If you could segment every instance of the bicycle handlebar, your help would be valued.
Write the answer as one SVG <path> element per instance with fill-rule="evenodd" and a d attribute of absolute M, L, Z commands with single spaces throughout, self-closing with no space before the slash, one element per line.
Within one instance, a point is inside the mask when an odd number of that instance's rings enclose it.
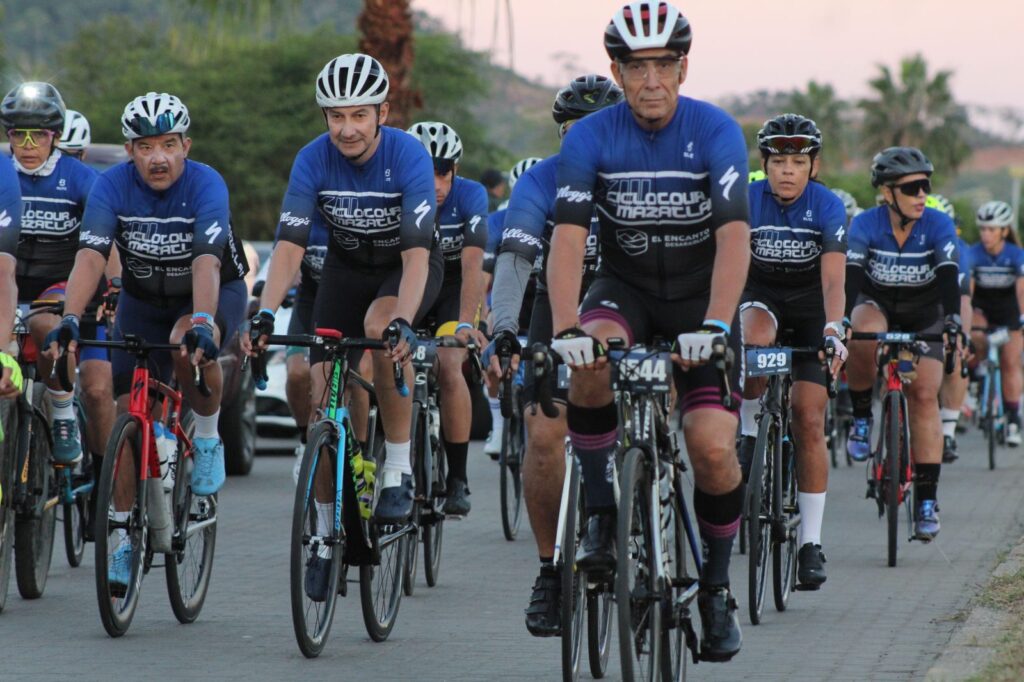
<path fill-rule="evenodd" d="M 944 333 L 887 332 L 886 332 L 853 332 L 850 340 L 861 340 L 876 341 L 889 344 L 908 345 L 918 342 L 940 342 L 944 344 L 944 370 L 946 374 L 952 374 L 956 363 L 956 353 L 958 349 L 956 338 L 948 339 Z"/>

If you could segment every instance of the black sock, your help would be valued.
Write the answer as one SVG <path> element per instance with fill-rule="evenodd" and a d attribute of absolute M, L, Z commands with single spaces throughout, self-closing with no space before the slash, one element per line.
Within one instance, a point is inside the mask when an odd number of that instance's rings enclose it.
<path fill-rule="evenodd" d="M 853 410 L 853 414 L 855 418 L 870 418 L 872 405 L 872 389 L 860 391 L 855 391 L 851 389 L 850 393 Z"/>
<path fill-rule="evenodd" d="M 736 489 L 722 495 L 712 495 L 704 492 L 698 488 L 694 487 L 694 509 L 700 531 L 701 538 L 707 549 L 707 556 L 700 579 L 701 584 L 710 587 L 729 586 L 729 565 L 733 542 L 738 531 L 741 518 L 745 486 L 741 483 Z"/>
<path fill-rule="evenodd" d="M 300 444 L 304 446 L 307 444 L 307 425 L 299 425 L 299 436 Z"/>
<path fill-rule="evenodd" d="M 588 513 L 613 510 L 615 506 L 611 466 L 617 438 L 617 412 L 614 402 L 604 406 L 595 408 L 578 406 L 569 402 L 567 409 L 567 422 L 570 440 L 581 466 Z"/>
<path fill-rule="evenodd" d="M 444 440 L 445 451 L 447 456 L 448 470 L 447 476 L 449 480 L 458 479 L 464 482 L 468 482 L 467 472 L 468 442 L 454 443 Z"/>
<path fill-rule="evenodd" d="M 553 566 L 553 556 L 543 557 L 545 556 L 540 556 L 539 558 L 542 567 L 549 567 Z"/>
<path fill-rule="evenodd" d="M 915 491 L 915 496 L 918 502 L 925 500 L 937 500 L 937 484 L 939 479 L 941 468 L 941 464 L 916 464 L 914 481 Z"/>

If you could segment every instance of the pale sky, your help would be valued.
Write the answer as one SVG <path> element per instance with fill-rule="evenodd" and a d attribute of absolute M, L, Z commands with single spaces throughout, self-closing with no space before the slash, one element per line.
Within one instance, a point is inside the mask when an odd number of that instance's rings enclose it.
<path fill-rule="evenodd" d="M 803 86 L 811 79 L 832 83 L 841 97 L 855 97 L 867 94 L 867 80 L 876 74 L 878 62 L 896 68 L 901 57 L 921 51 L 932 70 L 953 69 L 953 93 L 962 103 L 1024 109 L 1024 2 L 1017 0 L 786 0 L 779 2 L 736 0 L 690 0 L 675 3 L 690 20 L 694 33 L 688 80 L 683 87 L 684 94 L 708 99 L 762 89 L 787 90 Z M 564 84 L 570 74 L 555 55 L 560 52 L 572 54 L 578 72 L 608 73 L 608 59 L 602 44 L 603 30 L 623 0 L 511 0 L 515 69 L 549 84 Z M 508 64 L 506 0 L 413 0 L 414 7 L 440 18 L 449 29 L 460 30 L 466 43 L 475 50 L 495 50 L 496 62 Z M 497 43 L 492 39 L 496 8 L 500 8 Z"/>

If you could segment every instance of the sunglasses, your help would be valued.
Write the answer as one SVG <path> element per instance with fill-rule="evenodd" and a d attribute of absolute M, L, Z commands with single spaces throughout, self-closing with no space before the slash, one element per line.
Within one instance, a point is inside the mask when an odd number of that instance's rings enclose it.
<path fill-rule="evenodd" d="M 922 190 L 926 195 L 931 193 L 932 187 L 930 179 L 923 179 L 904 183 L 890 185 L 890 187 L 897 189 L 904 195 L 910 197 L 917 197 Z"/>
<path fill-rule="evenodd" d="M 763 143 L 768 152 L 772 154 L 808 154 L 816 148 L 816 140 L 810 136 L 798 135 L 796 136 L 775 136 L 764 138 Z"/>
<path fill-rule="evenodd" d="M 152 122 L 147 118 L 137 115 L 133 122 L 133 129 L 143 137 L 157 136 L 165 134 L 174 128 L 175 124 L 174 116 L 169 112 L 164 112 L 155 118 Z"/>
<path fill-rule="evenodd" d="M 54 134 L 53 131 L 41 129 L 12 129 L 8 131 L 8 137 L 12 146 L 19 148 L 36 148 L 40 146 L 40 142 L 43 138 L 48 137 L 52 138 Z"/>
<path fill-rule="evenodd" d="M 681 63 L 681 57 L 658 57 L 656 58 L 636 58 L 619 60 L 620 70 L 626 80 L 638 81 L 645 80 L 649 71 L 648 64 L 652 65 L 655 74 L 660 80 L 677 74 Z"/>

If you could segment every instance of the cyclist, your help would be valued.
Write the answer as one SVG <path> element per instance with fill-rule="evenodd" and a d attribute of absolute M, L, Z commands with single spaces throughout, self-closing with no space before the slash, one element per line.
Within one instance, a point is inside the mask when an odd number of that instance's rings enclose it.
<path fill-rule="evenodd" d="M 979 208 L 976 215 L 980 241 L 969 248 L 968 258 L 973 291 L 974 325 L 981 327 L 1006 327 L 1009 331 L 1009 340 L 1000 351 L 1000 366 L 1002 377 L 1002 397 L 1007 422 L 1006 443 L 1012 447 L 1020 446 L 1021 440 L 1020 403 L 1023 377 L 1021 366 L 1022 340 L 1021 330 L 1024 307 L 1024 252 L 1019 245 L 1012 208 L 1007 202 L 990 200 Z M 980 356 L 987 354 L 988 342 L 984 332 L 972 332 L 974 343 Z"/>
<path fill-rule="evenodd" d="M 97 172 L 75 159 L 64 155 L 54 144 L 65 123 L 65 106 L 59 92 L 50 83 L 26 82 L 11 90 L 0 104 L 0 122 L 7 132 L 21 188 L 23 204 L 20 238 L 17 250 L 17 276 L 20 301 L 27 303 L 36 300 L 60 301 L 65 298 L 66 283 L 74 265 L 87 198 L 97 176 Z M 83 396 L 89 419 L 87 445 L 96 458 L 101 458 L 115 417 L 110 363 L 104 349 L 87 348 L 80 355 Z M 52 359 L 40 353 L 37 363 L 40 377 L 44 378 L 52 408 L 53 458 L 60 463 L 72 463 L 81 459 L 82 449 L 73 403 L 73 394 L 62 390 L 56 377 L 51 378 Z M 30 322 L 30 330 L 37 346 L 42 347 L 47 332 L 61 320 L 57 315 L 38 314 Z M 105 329 L 93 316 L 81 324 L 86 338 L 106 338 Z M 105 287 L 98 281 L 90 284 L 87 301 L 99 304 Z"/>
<path fill-rule="evenodd" d="M 956 432 L 961 410 L 969 385 L 969 378 L 962 376 L 959 370 L 960 359 L 958 356 L 956 369 L 951 373 L 943 376 L 940 392 L 940 417 L 942 421 L 943 437 L 943 463 L 952 463 L 958 459 L 957 450 Z M 960 223 L 952 203 L 942 195 L 932 193 L 926 201 L 926 207 L 938 209 L 947 214 L 954 222 L 958 238 L 960 298 L 960 313 L 964 330 L 972 327 L 973 309 L 971 298 L 969 268 L 969 249 L 961 237 Z"/>
<path fill-rule="evenodd" d="M 796 114 L 782 114 L 766 121 L 756 137 L 767 179 L 749 185 L 752 260 L 740 308 L 744 344 L 766 346 L 775 342 L 781 329 L 793 330 L 789 343 L 833 350 L 832 371 L 837 374 L 846 357 L 844 317 L 845 242 L 846 212 L 840 199 L 817 180 L 822 136 L 814 121 Z M 799 504 L 801 515 L 797 576 L 802 585 L 816 589 L 826 581 L 821 536 L 829 469 L 824 432 L 824 416 L 828 397 L 820 362 L 811 358 L 796 360 L 793 370 L 792 429 L 795 440 Z M 760 399 L 767 382 L 763 379 L 748 379 L 744 382 L 739 457 L 746 478 L 754 455 Z"/>
<path fill-rule="evenodd" d="M 881 332 L 888 330 L 944 334 L 959 344 L 961 332 L 957 242 L 952 220 L 942 212 L 925 206 L 934 166 L 918 148 L 892 146 L 875 155 L 871 169 L 871 184 L 880 191 L 886 205 L 870 209 L 855 218 L 850 228 L 847 258 L 846 306 L 854 331 Z M 915 538 L 930 542 L 940 531 L 936 500 L 942 453 L 938 395 L 942 377 L 943 345 L 930 342 L 916 367 L 916 379 L 906 387 L 910 418 L 911 451 L 915 467 Z M 876 374 L 874 341 L 851 342 L 847 373 L 854 413 L 847 450 L 855 461 L 864 461 L 870 456 L 872 388 Z"/>
<path fill-rule="evenodd" d="M 436 203 L 431 159 L 421 144 L 402 130 L 385 126 L 389 111 L 387 73 L 372 56 L 356 53 L 339 55 L 324 66 L 316 79 L 316 103 L 321 109 L 328 129 L 297 153 L 283 202 L 276 243 L 261 301 L 262 310 L 251 321 L 265 332 L 273 328 L 273 317 L 298 271 L 313 222 L 322 222 L 330 235 L 313 313 L 313 326 L 337 329 L 351 337 L 370 336 L 390 340 L 391 350 L 371 353 L 374 377 L 392 377 L 394 361 L 406 365 L 406 382 L 412 377 L 407 367 L 416 338 L 413 326 L 431 306 L 440 286 L 443 266 L 439 249 L 434 251 Z M 413 490 L 410 448 L 411 396 L 402 397 L 391 385 L 377 391 L 386 438 L 386 459 L 381 476 L 381 493 L 375 513 L 378 522 L 397 523 L 407 519 L 412 510 Z M 306 588 L 311 596 L 324 594 L 328 577 L 328 557 L 313 556 Z M 324 396 L 326 383 L 323 350 L 315 348 L 310 352 L 312 396 Z M 317 520 L 326 531 L 330 521 L 325 503 Z M 246 334 L 242 347 L 252 351 Z"/>
<path fill-rule="evenodd" d="M 677 340 L 675 379 L 684 418 L 684 433 L 695 476 L 694 508 L 708 554 L 700 578 L 698 604 L 702 622 L 701 653 L 707 660 L 725 661 L 738 653 L 742 638 L 729 585 L 729 559 L 742 512 L 744 488 L 735 452 L 736 412 L 722 410 L 719 373 L 709 364 L 713 345 L 722 341 L 739 354 L 737 309 L 750 259 L 747 184 L 747 153 L 740 126 L 720 108 L 677 94 L 687 74 L 691 32 L 688 20 L 674 7 L 661 0 L 629 3 L 616 13 L 604 35 L 615 81 L 623 88 L 626 102 L 594 114 L 575 124 L 563 140 L 557 175 L 558 197 L 547 272 L 553 320 L 553 348 L 573 370 L 567 410 L 569 436 L 580 461 L 589 519 L 576 565 L 586 572 L 611 572 L 616 564 L 614 494 L 609 474 L 616 443 L 617 418 L 606 360 L 594 352 L 614 337 L 631 343 L 650 343 L 656 335 Z M 589 225 L 595 208 L 599 213 L 601 262 L 594 282 L 577 310 Z M 733 363 L 731 385 L 738 386 L 739 363 Z"/>
<path fill-rule="evenodd" d="M 485 289 L 489 291 L 488 302 L 489 308 L 491 303 L 490 299 L 493 295 L 493 283 L 496 258 L 504 230 L 508 205 L 508 200 L 488 216 L 488 239 L 484 255 Z M 484 444 L 484 453 L 496 461 L 500 454 L 503 435 L 503 422 L 498 395 L 498 381 L 489 373 L 485 378 L 492 427 Z M 534 294 L 536 285 L 537 263 L 535 263 L 534 271 L 530 276 L 519 313 L 519 331 L 528 330 L 532 313 Z M 538 157 L 527 157 L 516 163 L 510 171 L 508 183 L 510 197 L 518 180 L 524 173 L 542 160 Z"/>
<path fill-rule="evenodd" d="M 518 351 L 519 312 L 524 294 L 539 258 L 540 265 L 529 328 L 528 347 L 539 341 L 547 343 L 552 335 L 551 306 L 543 262 L 547 252 L 553 228 L 558 187 L 556 181 L 559 158 L 557 154 L 540 162 L 521 176 L 512 195 L 495 270 L 495 294 L 492 302 L 494 344 L 506 337 Z M 565 392 L 556 390 L 557 375 L 549 376 L 559 415 L 553 420 L 534 410 L 526 409 L 527 451 L 523 467 L 524 491 L 529 515 L 537 544 L 541 566 L 526 613 L 526 628 L 536 636 L 558 635 L 561 627 L 559 606 L 560 576 L 553 562 L 555 538 L 564 474 L 564 445 L 567 429 L 565 418 Z M 586 75 L 575 79 L 557 93 L 552 110 L 561 138 L 575 124 L 589 114 L 622 102 L 623 92 L 611 79 L 597 75 Z M 591 216 L 583 264 L 581 292 L 585 292 L 593 278 L 598 259 L 596 216 Z M 527 406 L 536 402 L 536 389 L 532 372 L 527 372 L 524 396 Z M 490 360 L 492 378 L 500 379 L 500 365 L 496 357 Z M 518 367 L 518 352 L 513 358 L 513 372 Z"/>
<path fill-rule="evenodd" d="M 458 165 L 464 149 L 461 140 L 453 127 L 441 122 L 421 122 L 413 125 L 408 131 L 422 143 L 433 161 L 435 195 L 442 254 L 444 258 L 444 279 L 435 303 L 426 316 L 438 324 L 441 332 L 454 323 L 455 336 L 464 343 L 471 341 L 483 348 L 487 338 L 477 329 L 478 315 L 483 297 L 483 255 L 487 240 L 487 190 L 479 183 L 458 175 Z M 438 348 L 440 401 L 443 442 L 448 464 L 444 513 L 462 516 L 470 512 L 467 466 L 468 448 L 472 416 L 471 396 L 462 369 L 467 350 L 459 348 Z"/>
<path fill-rule="evenodd" d="M 66 110 L 64 126 L 60 138 L 57 143 L 57 147 L 66 155 L 76 158 L 80 161 L 84 161 L 89 146 L 91 142 L 91 130 L 89 122 L 84 115 L 76 111 L 69 109 Z"/>
<path fill-rule="evenodd" d="M 838 188 L 832 188 L 832 192 L 842 201 L 846 215 L 847 221 L 847 225 L 860 211 L 860 210 L 856 200 L 848 191 Z"/>
<path fill-rule="evenodd" d="M 6 292 L 0 299 L 0 331 L 4 338 L 10 338 L 10 333 L 13 328 L 17 304 L 16 255 L 21 223 L 22 201 L 19 182 L 13 164 L 0 161 L 0 291 Z M 8 354 L 6 346 L 0 346 L 0 399 L 15 398 L 21 390 L 21 370 L 16 360 Z"/>

